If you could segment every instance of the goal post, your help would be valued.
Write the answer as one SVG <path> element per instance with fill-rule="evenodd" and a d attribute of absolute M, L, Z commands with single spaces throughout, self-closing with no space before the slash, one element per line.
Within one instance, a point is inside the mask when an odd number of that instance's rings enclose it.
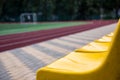
<path fill-rule="evenodd" d="M 20 16 L 20 22 L 23 23 L 36 23 L 37 21 L 37 14 L 35 13 L 22 13 Z"/>

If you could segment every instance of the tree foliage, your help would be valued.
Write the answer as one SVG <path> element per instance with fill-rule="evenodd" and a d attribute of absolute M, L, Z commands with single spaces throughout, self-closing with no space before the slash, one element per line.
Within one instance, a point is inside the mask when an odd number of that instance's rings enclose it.
<path fill-rule="evenodd" d="M 101 13 L 101 9 L 103 9 L 104 13 L 102 13 L 103 15 L 115 11 L 115 18 L 118 18 L 118 13 L 117 15 L 119 8 L 120 10 L 120 0 L 0 0 L 0 20 L 3 21 L 10 21 L 10 19 L 15 18 L 13 19 L 19 18 L 20 14 L 23 13 L 33 13 L 31 12 L 38 13 L 42 13 L 42 16 L 43 20 L 52 20 L 53 16 L 57 18 L 54 19 L 59 20 L 80 20 L 93 19 L 97 19 L 98 16 L 98 20 Z"/>

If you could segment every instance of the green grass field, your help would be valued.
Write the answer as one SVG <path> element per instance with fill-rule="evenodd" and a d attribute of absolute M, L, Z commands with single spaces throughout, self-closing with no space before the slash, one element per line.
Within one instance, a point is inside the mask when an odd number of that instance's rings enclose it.
<path fill-rule="evenodd" d="M 10 24 L 8 23 L 4 24 L 0 24 L 0 35 L 14 34 L 17 33 L 27 32 L 34 31 L 43 30 L 56 28 L 67 27 L 81 25 L 90 23 L 88 22 L 47 22 L 49 23 L 44 23 L 30 24 L 24 24 L 14 23 Z"/>

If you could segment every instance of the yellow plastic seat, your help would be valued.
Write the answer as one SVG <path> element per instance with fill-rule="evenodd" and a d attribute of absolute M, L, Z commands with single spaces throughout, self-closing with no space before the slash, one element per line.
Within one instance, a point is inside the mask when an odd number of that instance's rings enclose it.
<path fill-rule="evenodd" d="M 115 36 L 114 34 L 113 39 L 109 47 L 109 50 L 105 52 L 87 53 L 89 52 L 72 52 L 66 56 L 58 60 L 47 66 L 42 68 L 37 71 L 37 75 L 36 79 L 39 80 L 120 80 L 120 48 L 120 19 L 117 26 L 117 29 L 115 31 Z"/>
<path fill-rule="evenodd" d="M 89 76 L 93 77 L 92 76 L 88 74 L 90 73 L 97 70 L 98 69 L 103 65 L 101 64 L 105 62 L 105 60 L 107 53 L 106 54 L 102 53 L 103 54 L 99 53 L 92 54 L 88 53 L 81 53 L 73 52 L 71 53 L 67 56 L 58 60 L 55 62 L 45 67 L 40 69 L 40 71 L 38 70 L 37 80 L 85 80 L 85 79 L 82 78 L 85 77 L 84 75 L 86 74 L 86 79 L 87 80 L 88 79 L 87 76 L 89 77 Z"/>
<path fill-rule="evenodd" d="M 111 33 L 106 35 L 108 37 L 112 37 L 114 34 L 112 31 Z"/>
<path fill-rule="evenodd" d="M 103 37 L 97 40 L 94 41 L 96 42 L 111 42 L 112 38 L 112 37 L 103 36 Z"/>
<path fill-rule="evenodd" d="M 107 51 L 109 46 L 110 46 L 110 43 L 106 42 L 107 43 L 94 42 L 89 43 L 88 45 L 84 46 L 81 48 L 74 50 L 77 52 L 94 52 L 92 53 L 97 52 L 103 52 Z"/>

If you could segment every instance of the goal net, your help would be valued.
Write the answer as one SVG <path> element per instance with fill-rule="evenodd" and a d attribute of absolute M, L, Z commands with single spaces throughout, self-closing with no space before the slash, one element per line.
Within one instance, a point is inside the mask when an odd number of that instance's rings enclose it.
<path fill-rule="evenodd" d="M 36 23 L 37 21 L 37 17 L 36 13 L 22 13 L 20 16 L 20 22 L 23 23 Z"/>

